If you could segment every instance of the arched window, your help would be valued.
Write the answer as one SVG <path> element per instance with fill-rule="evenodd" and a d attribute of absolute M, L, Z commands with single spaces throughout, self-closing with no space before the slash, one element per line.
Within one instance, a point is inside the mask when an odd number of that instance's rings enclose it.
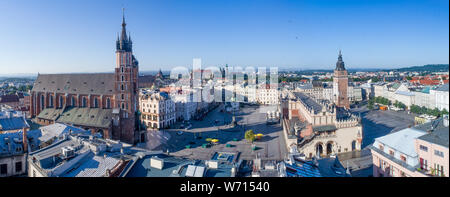
<path fill-rule="evenodd" d="M 122 74 L 121 78 L 122 80 L 120 81 L 125 81 L 125 78 Z"/>
<path fill-rule="evenodd" d="M 86 107 L 87 105 L 87 101 L 86 97 L 83 97 L 82 100 L 82 107 Z"/>
<path fill-rule="evenodd" d="M 124 85 L 122 83 L 121 85 L 121 89 L 123 92 L 124 88 Z"/>
<path fill-rule="evenodd" d="M 126 99 L 125 98 L 124 94 L 121 95 L 122 100 Z"/>
<path fill-rule="evenodd" d="M 111 103 L 110 98 L 107 98 L 106 101 L 106 108 L 109 108 L 107 109 L 111 108 Z"/>
<path fill-rule="evenodd" d="M 126 104 L 122 103 L 122 109 L 125 109 L 125 105 Z"/>
<path fill-rule="evenodd" d="M 124 67 L 122 65 L 121 70 L 122 74 L 124 71 Z"/>
<path fill-rule="evenodd" d="M 53 107 L 53 97 L 51 94 L 48 98 L 49 103 L 49 107 Z"/>
<path fill-rule="evenodd" d="M 98 98 L 94 98 L 94 108 L 98 108 Z"/>
<path fill-rule="evenodd" d="M 59 108 L 62 108 L 63 106 L 63 97 L 61 96 L 59 96 Z"/>
<path fill-rule="evenodd" d="M 45 99 L 44 95 L 41 95 L 41 109 L 42 111 L 45 107 Z"/>

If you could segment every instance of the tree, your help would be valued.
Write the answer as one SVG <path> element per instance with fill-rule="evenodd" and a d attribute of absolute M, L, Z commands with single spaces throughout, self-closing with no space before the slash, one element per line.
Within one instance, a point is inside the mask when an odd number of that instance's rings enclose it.
<path fill-rule="evenodd" d="M 413 113 L 420 114 L 421 108 L 419 106 L 415 105 L 411 105 L 410 107 L 410 111 Z"/>
<path fill-rule="evenodd" d="M 429 114 L 428 110 L 429 112 L 429 109 L 424 106 L 423 105 L 420 109 L 419 114 L 426 114 L 424 113 Z"/>
<path fill-rule="evenodd" d="M 247 130 L 245 133 L 245 139 L 249 142 L 253 143 L 253 142 L 255 139 L 255 135 L 253 131 L 251 130 Z"/>
<path fill-rule="evenodd" d="M 375 99 L 371 98 L 368 103 L 368 109 L 373 110 L 374 108 L 374 100 Z"/>
<path fill-rule="evenodd" d="M 399 108 L 404 109 L 408 108 L 407 107 L 404 103 L 400 102 L 398 104 Z"/>
<path fill-rule="evenodd" d="M 440 111 L 436 108 L 430 111 L 432 112 L 430 114 L 434 116 L 439 116 Z"/>
<path fill-rule="evenodd" d="M 444 108 L 441 112 L 442 115 L 448 115 L 450 113 Z"/>

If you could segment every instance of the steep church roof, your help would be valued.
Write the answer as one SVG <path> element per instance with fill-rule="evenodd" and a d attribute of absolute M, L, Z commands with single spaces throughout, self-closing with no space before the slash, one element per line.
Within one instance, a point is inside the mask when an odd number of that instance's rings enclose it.
<path fill-rule="evenodd" d="M 58 93 L 79 94 L 87 94 L 108 95 L 112 95 L 114 88 L 114 73 L 95 73 L 93 74 L 42 74 L 38 75 L 33 87 L 32 91 L 37 92 L 54 92 Z"/>

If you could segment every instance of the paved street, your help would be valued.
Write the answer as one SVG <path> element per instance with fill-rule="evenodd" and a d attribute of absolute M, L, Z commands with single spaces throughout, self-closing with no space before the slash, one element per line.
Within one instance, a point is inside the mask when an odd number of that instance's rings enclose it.
<path fill-rule="evenodd" d="M 260 113 L 260 108 L 257 106 L 246 106 L 240 109 L 235 115 L 238 126 L 234 128 L 228 128 L 228 124 L 232 119 L 232 113 L 222 112 L 223 104 L 210 113 L 201 121 L 191 121 L 193 127 L 189 130 L 181 129 L 173 129 L 162 131 L 149 131 L 147 137 L 148 143 L 139 145 L 148 149 L 155 150 L 169 151 L 172 155 L 187 157 L 194 159 L 211 159 L 214 153 L 222 151 L 229 152 L 240 152 L 240 158 L 245 160 L 254 159 L 257 153 L 263 159 L 280 160 L 285 157 L 287 150 L 285 150 L 284 140 L 281 133 L 282 128 L 279 124 L 273 125 L 266 125 L 265 113 Z M 260 133 L 265 134 L 263 138 L 255 142 L 257 149 L 254 151 L 251 150 L 251 144 L 247 142 L 244 137 L 245 130 L 251 129 L 256 133 Z M 219 143 L 209 148 L 203 148 L 202 145 L 206 143 L 207 138 L 219 139 Z M 181 135 L 177 134 L 178 131 L 184 131 Z M 232 147 L 226 147 L 226 144 L 230 144 Z M 185 147 L 190 145 L 189 150 Z"/>
<path fill-rule="evenodd" d="M 278 160 L 282 160 L 287 153 L 284 144 L 284 139 L 281 135 L 282 128 L 279 124 L 275 125 L 267 125 L 265 121 L 265 113 L 261 113 L 263 107 L 253 106 L 246 106 L 242 108 L 235 114 L 235 118 L 239 126 L 232 128 L 226 127 L 232 120 L 232 113 L 221 112 L 223 105 L 210 112 L 202 121 L 191 121 L 193 127 L 187 131 L 184 129 L 174 129 L 162 131 L 154 131 L 148 132 L 148 142 L 140 146 L 153 150 L 160 150 L 165 151 L 169 150 L 170 154 L 189 158 L 207 160 L 211 158 L 215 152 L 240 152 L 240 159 L 249 160 L 254 159 L 257 153 L 263 159 Z M 373 161 L 367 146 L 373 143 L 375 138 L 406 128 L 414 123 L 414 116 L 406 112 L 384 111 L 376 110 L 370 111 L 365 107 L 352 109 L 352 112 L 361 113 L 364 131 L 363 150 L 359 152 L 340 154 L 339 157 L 345 167 L 349 166 L 354 172 L 356 176 L 370 176 L 373 172 L 369 169 Z M 265 136 L 260 140 L 255 142 L 258 150 L 252 151 L 251 146 L 244 138 L 244 131 L 251 129 L 256 133 L 261 133 Z M 219 139 L 219 143 L 209 148 L 203 148 L 201 145 L 206 143 L 205 138 L 210 138 Z M 178 131 L 184 131 L 181 135 L 177 134 Z M 231 147 L 226 147 L 226 144 L 231 144 Z M 187 144 L 191 146 L 189 149 L 186 148 Z"/>
<path fill-rule="evenodd" d="M 363 148 L 373 143 L 375 138 L 383 136 L 388 134 L 392 132 L 395 132 L 414 125 L 414 115 L 409 114 L 405 111 L 389 111 L 375 110 L 369 111 L 365 106 L 360 108 L 352 109 L 352 111 L 357 113 L 361 113 L 362 118 L 363 130 Z"/>
<path fill-rule="evenodd" d="M 414 123 L 414 115 L 409 114 L 405 111 L 385 111 L 377 110 L 369 111 L 365 106 L 360 108 L 352 109 L 352 111 L 357 113 L 361 113 L 363 128 L 363 139 L 362 150 L 357 152 L 345 153 L 339 155 L 339 159 L 346 168 L 349 167 L 353 170 L 352 175 L 355 176 L 367 177 L 372 175 L 372 157 L 369 150 L 367 146 L 372 144 L 376 138 L 387 135 L 389 133 L 398 131 L 413 125 Z"/>

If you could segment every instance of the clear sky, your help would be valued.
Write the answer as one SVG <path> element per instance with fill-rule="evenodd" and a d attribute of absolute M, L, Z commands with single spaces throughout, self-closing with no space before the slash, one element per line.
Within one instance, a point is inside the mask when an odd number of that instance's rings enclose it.
<path fill-rule="evenodd" d="M 214 66 L 227 64 L 231 66 L 277 66 L 281 68 L 308 69 L 312 68 L 329 69 L 334 68 L 339 49 L 342 49 L 347 68 L 383 68 L 398 67 L 449 62 L 449 0 L 426 0 L 422 1 L 408 0 L 351 0 L 340 1 L 311 0 L 307 1 L 269 0 L 156 0 L 137 1 L 125 0 L 0 0 L 0 74 L 17 73 L 105 72 L 112 72 L 115 65 L 115 42 L 121 27 L 122 7 L 126 9 L 127 28 L 133 39 L 135 56 L 140 62 L 140 70 L 167 70 L 176 66 L 192 66 L 192 58 L 202 58 L 204 66 Z"/>

